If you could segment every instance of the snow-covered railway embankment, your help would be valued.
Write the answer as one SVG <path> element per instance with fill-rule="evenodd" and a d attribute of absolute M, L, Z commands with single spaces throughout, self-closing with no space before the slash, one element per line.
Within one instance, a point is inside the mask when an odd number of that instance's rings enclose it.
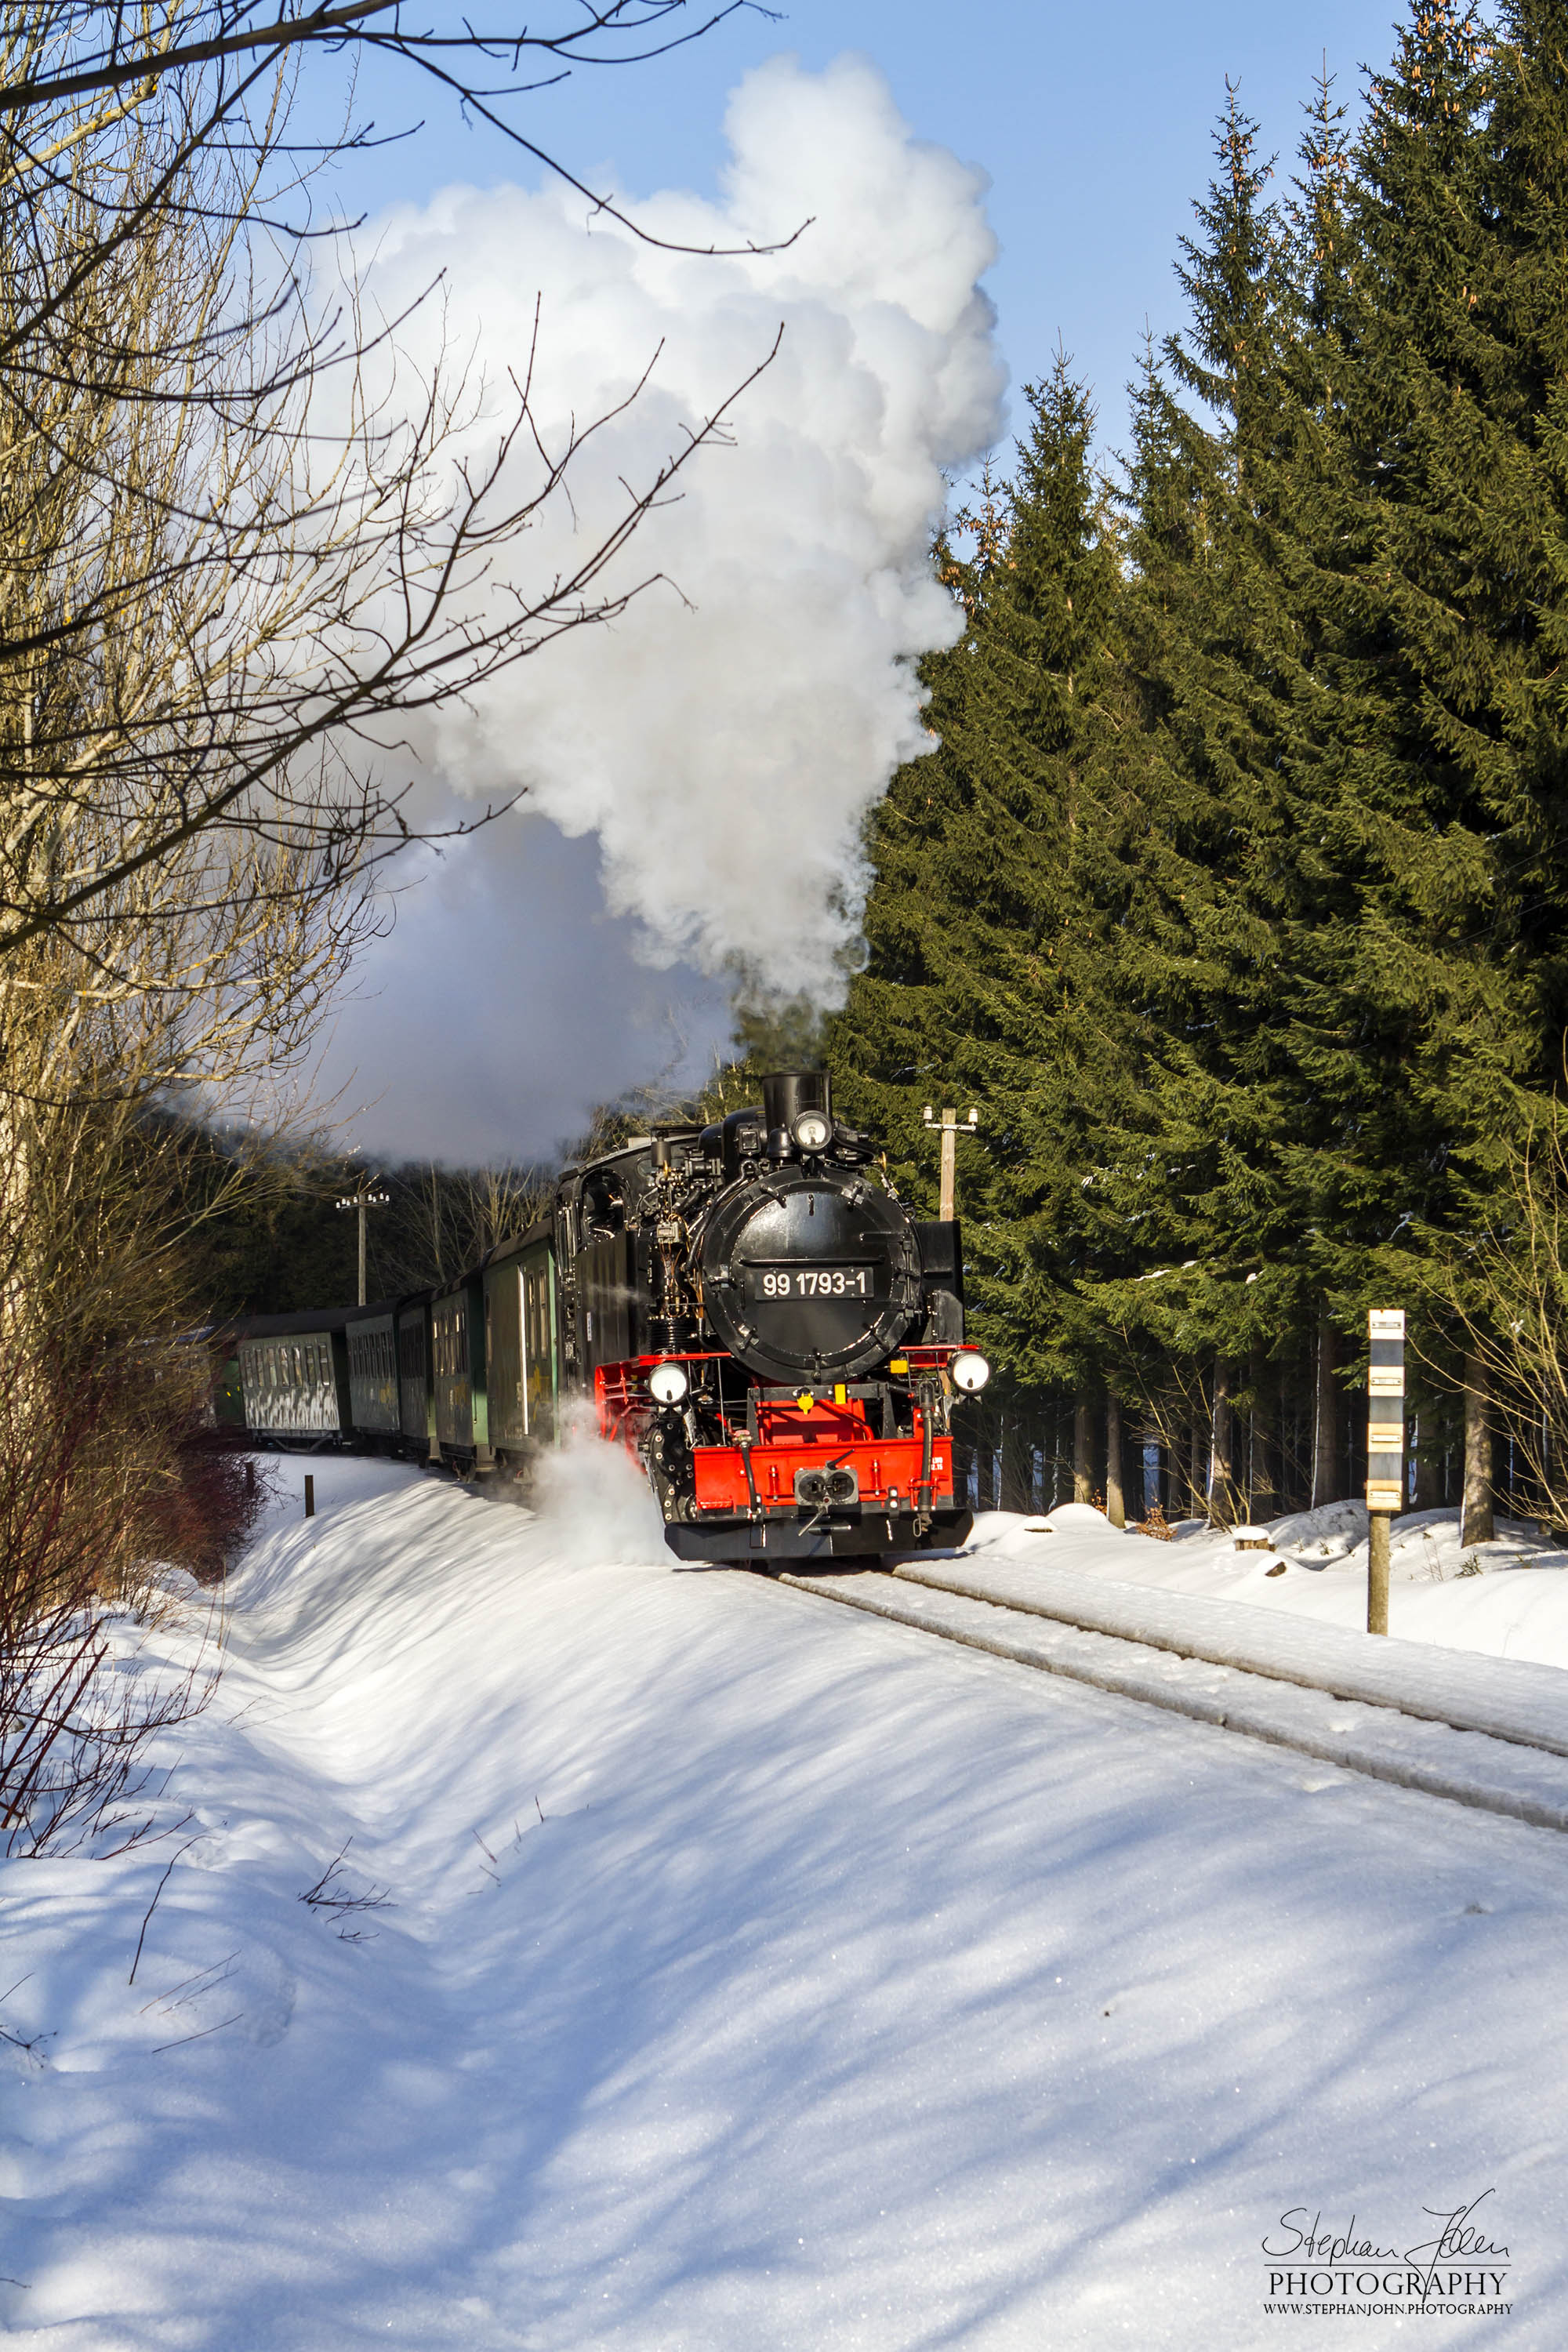
<path fill-rule="evenodd" d="M 779 1573 L 778 1582 L 977 1650 L 1294 1750 L 1339 1768 L 1548 1829 L 1568 1832 L 1568 1683 L 1560 1668 L 1438 1650 L 1304 1620 L 1285 1622 L 1242 1605 L 1052 1570 L 1016 1571 L 954 1561 L 858 1572 Z"/>

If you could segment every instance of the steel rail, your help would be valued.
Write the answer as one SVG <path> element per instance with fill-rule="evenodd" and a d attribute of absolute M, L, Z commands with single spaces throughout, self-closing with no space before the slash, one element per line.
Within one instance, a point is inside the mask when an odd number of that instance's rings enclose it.
<path fill-rule="evenodd" d="M 1338 1705 L 1347 1704 L 1337 1692 L 1184 1653 L 1178 1654 L 1226 1675 L 1231 1685 L 1219 1693 L 1176 1685 L 1144 1663 L 1152 1646 L 932 1580 L 919 1570 L 901 1580 L 923 1585 L 990 1617 L 942 1622 L 896 1597 L 895 1571 L 875 1571 L 877 1589 L 852 1572 L 824 1578 L 779 1569 L 765 1579 L 953 1643 L 1147 1704 L 1210 1727 L 1240 1734 L 1378 1780 L 1559 1832 L 1568 1833 L 1568 1775 L 1561 1802 L 1479 1780 L 1415 1757 L 1385 1754 L 1352 1735 L 1295 1723 L 1268 1708 L 1269 1693 L 1308 1689 Z M 1494 1747 L 1516 1765 L 1524 1749 L 1555 1761 L 1555 1749 L 1445 1725 L 1455 1736 L 1484 1744 L 1475 1761 Z M 1363 1703 L 1412 1723 L 1442 1718 L 1413 1716 L 1384 1699 Z M 1047 1626 L 1068 1640 L 1054 1649 L 1044 1643 Z M 1048 1624 L 1026 1639 L 1023 1631 L 1044 1616 Z"/>

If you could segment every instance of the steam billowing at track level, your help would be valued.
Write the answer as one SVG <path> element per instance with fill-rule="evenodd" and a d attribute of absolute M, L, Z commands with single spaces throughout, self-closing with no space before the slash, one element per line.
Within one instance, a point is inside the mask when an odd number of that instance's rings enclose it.
<path fill-rule="evenodd" d="M 239 1326 L 225 1395 L 230 1413 L 263 1442 L 311 1445 L 351 1444 L 442 1461 L 463 1474 L 531 1487 L 542 1454 L 561 1442 L 571 1400 L 592 1400 L 600 1432 L 641 1461 L 661 1509 L 668 1546 L 680 1559 L 773 1565 L 948 1547 L 965 1538 L 972 1518 L 955 1499 L 950 1413 L 953 1395 L 983 1386 L 988 1367 L 964 1342 L 960 1237 L 956 1222 L 914 1220 L 883 1174 L 874 1139 L 834 1118 L 826 1076 L 791 1071 L 763 1080 L 763 1101 L 713 1125 L 671 1124 L 562 1174 L 551 1214 L 494 1251 L 449 1289 L 360 1309 L 273 1318 Z"/>
<path fill-rule="evenodd" d="M 395 328 L 399 372 L 386 396 L 408 402 L 417 382 L 468 358 L 488 389 L 455 448 L 477 465 L 491 455 L 537 337 L 531 393 L 550 447 L 596 415 L 607 418 L 574 460 L 571 487 L 498 562 L 485 594 L 525 593 L 592 546 L 625 501 L 780 342 L 777 353 L 616 559 L 603 585 L 647 587 L 614 624 L 563 636 L 453 706 L 410 723 L 414 811 L 433 820 L 523 792 L 518 808 L 397 900 L 395 935 L 364 958 L 362 988 L 340 1013 L 322 1086 L 347 1086 L 366 1149 L 464 1162 L 549 1157 L 594 1111 L 668 1063 L 673 1086 L 699 1076 L 728 1031 L 731 974 L 740 961 L 765 994 L 835 1004 L 863 906 L 862 824 L 899 763 L 927 749 L 914 657 L 953 641 L 961 618 L 928 561 L 950 483 L 1002 436 L 1005 371 L 982 278 L 995 257 L 980 171 L 910 133 L 876 67 L 850 57 L 816 74 L 782 57 L 744 79 L 729 103 L 730 162 L 720 203 L 672 191 L 626 201 L 651 235 L 704 248 L 800 234 L 784 250 L 705 257 L 655 249 L 556 194 L 458 186 L 387 214 L 353 237 L 370 299 Z"/>

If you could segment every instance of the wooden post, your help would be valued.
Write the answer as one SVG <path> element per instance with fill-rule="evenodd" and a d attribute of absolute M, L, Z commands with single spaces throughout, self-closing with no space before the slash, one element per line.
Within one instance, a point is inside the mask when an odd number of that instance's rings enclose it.
<path fill-rule="evenodd" d="M 1388 1627 L 1391 1517 L 1385 1510 L 1372 1511 L 1369 1520 L 1369 1549 L 1367 1627 L 1369 1633 L 1387 1635 Z"/>
<path fill-rule="evenodd" d="M 1108 1392 L 1106 1406 L 1106 1448 L 1107 1461 L 1105 1491 L 1108 1520 L 1112 1527 L 1122 1528 L 1126 1524 L 1123 1480 L 1122 1439 L 1120 1402 L 1113 1392 Z"/>
<path fill-rule="evenodd" d="M 308 1518 L 315 1515 L 314 1478 L 312 1474 L 306 1473 L 304 1476 L 304 1516 Z"/>
<path fill-rule="evenodd" d="M 1384 1635 L 1388 1634 L 1389 1597 L 1390 1522 L 1404 1506 L 1405 1445 L 1405 1311 L 1374 1309 L 1369 1312 L 1369 1349 L 1366 1502 L 1369 1514 L 1367 1631 Z"/>

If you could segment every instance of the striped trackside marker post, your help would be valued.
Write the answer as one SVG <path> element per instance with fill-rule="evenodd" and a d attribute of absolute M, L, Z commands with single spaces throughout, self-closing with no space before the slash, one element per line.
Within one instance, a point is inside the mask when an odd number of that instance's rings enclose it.
<path fill-rule="evenodd" d="M 1387 1635 L 1388 1626 L 1391 1518 L 1403 1507 L 1404 1487 L 1405 1316 L 1404 1310 L 1375 1309 L 1369 1312 L 1369 1348 L 1366 1503 L 1369 1514 L 1367 1632 Z"/>

